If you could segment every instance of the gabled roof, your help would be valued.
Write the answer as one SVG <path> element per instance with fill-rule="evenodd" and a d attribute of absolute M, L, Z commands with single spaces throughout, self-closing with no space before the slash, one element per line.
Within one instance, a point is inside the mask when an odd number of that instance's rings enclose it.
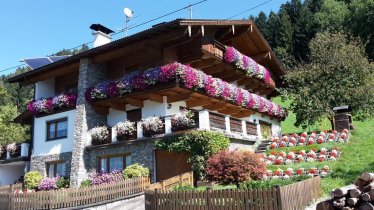
<path fill-rule="evenodd" d="M 285 73 L 275 55 L 266 41 L 255 25 L 251 20 L 218 20 L 196 19 L 177 19 L 172 21 L 155 25 L 155 26 L 130 36 L 122 38 L 104 45 L 91 49 L 61 60 L 24 73 L 11 78 L 7 81 L 11 83 L 28 81 L 28 79 L 45 73 L 51 70 L 66 66 L 67 65 L 79 62 L 81 58 L 89 57 L 114 50 L 125 46 L 129 44 L 151 38 L 159 35 L 163 33 L 179 29 L 187 26 L 202 25 L 212 27 L 228 27 L 234 26 L 239 28 L 237 34 L 238 32 L 245 33 L 249 33 L 247 28 L 251 27 L 251 32 L 255 32 L 255 38 L 261 42 L 256 44 L 256 50 L 258 47 L 258 52 L 251 52 L 258 54 L 265 50 L 269 53 L 271 58 L 269 62 L 272 69 L 278 77 L 284 75 Z"/>

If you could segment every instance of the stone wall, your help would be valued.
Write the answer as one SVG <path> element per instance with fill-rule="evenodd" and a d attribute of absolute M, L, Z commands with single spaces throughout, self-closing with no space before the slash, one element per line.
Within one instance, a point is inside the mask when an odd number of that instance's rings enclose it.
<path fill-rule="evenodd" d="M 114 145 L 104 148 L 99 147 L 97 148 L 91 148 L 85 152 L 85 156 L 84 158 L 86 162 L 86 168 L 88 173 L 95 173 L 97 168 L 98 161 L 97 157 L 116 154 L 122 154 L 129 153 L 131 156 L 131 164 L 138 163 L 142 164 L 150 169 L 151 177 L 154 177 L 154 141 L 139 140 L 134 142 L 133 144 L 121 145 Z"/>
<path fill-rule="evenodd" d="M 71 172 L 71 165 L 72 153 L 70 152 L 65 152 L 67 153 L 53 154 L 55 155 L 37 156 L 31 157 L 31 163 L 30 170 L 35 171 L 39 171 L 42 175 L 46 175 L 47 174 L 46 169 L 46 163 L 48 162 L 57 161 L 61 161 L 61 160 L 65 161 L 65 165 L 66 173 L 67 177 Z"/>
<path fill-rule="evenodd" d="M 74 187 L 78 187 L 80 185 L 81 181 L 87 178 L 87 172 L 85 164 L 84 155 L 84 149 L 86 145 L 87 139 L 87 131 L 96 126 L 106 124 L 106 116 L 103 116 L 96 113 L 91 106 L 85 99 L 85 90 L 90 87 L 94 85 L 100 81 L 106 78 L 106 65 L 94 65 L 91 59 L 87 58 L 84 58 L 80 60 L 79 72 L 78 87 L 78 96 L 76 110 L 75 121 L 74 138 L 74 142 L 72 154 L 72 159 L 70 179 L 70 186 Z"/>

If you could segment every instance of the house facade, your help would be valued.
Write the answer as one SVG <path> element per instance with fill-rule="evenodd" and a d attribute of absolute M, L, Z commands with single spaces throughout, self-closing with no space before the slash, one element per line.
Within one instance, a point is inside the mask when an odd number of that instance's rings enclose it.
<path fill-rule="evenodd" d="M 276 94 L 276 87 L 281 84 L 280 79 L 285 73 L 271 49 L 253 22 L 248 20 L 178 20 L 159 24 L 137 34 L 114 41 L 110 41 L 110 30 L 96 23 L 93 28 L 96 39 L 94 48 L 38 68 L 12 78 L 8 82 L 35 85 L 35 100 L 28 105 L 28 110 L 16 119 L 20 122 L 29 122 L 33 127 L 31 149 L 30 170 L 36 170 L 47 176 L 70 176 L 71 186 L 79 186 L 82 180 L 86 179 L 89 173 L 117 170 L 121 170 L 132 163 L 141 163 L 150 169 L 153 181 L 164 178 L 164 170 L 171 170 L 170 176 L 184 171 L 188 166 L 184 166 L 187 159 L 186 154 L 170 154 L 155 150 L 153 142 L 195 130 L 212 130 L 222 133 L 231 139 L 230 148 L 251 148 L 262 139 L 280 135 L 280 122 L 286 115 L 286 111 L 271 101 L 270 97 Z M 181 130 L 172 125 L 172 116 L 186 109 L 193 113 L 194 126 Z M 158 116 L 164 125 L 156 135 L 149 135 L 143 130 L 142 119 Z M 117 124 L 127 120 L 133 122 L 136 129 L 135 134 L 126 139 L 119 138 L 115 129 Z M 97 143 L 92 137 L 92 128 L 106 124 L 110 132 L 107 141 Z"/>

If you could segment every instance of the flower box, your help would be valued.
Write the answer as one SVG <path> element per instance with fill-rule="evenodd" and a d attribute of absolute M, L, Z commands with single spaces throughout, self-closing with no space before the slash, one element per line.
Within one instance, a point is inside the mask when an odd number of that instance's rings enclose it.
<path fill-rule="evenodd" d="M 172 116 L 171 119 L 171 123 L 172 127 L 171 128 L 173 132 L 187 130 L 191 129 L 196 128 L 198 124 L 197 125 L 198 120 L 198 116 L 196 113 L 189 110 L 183 110 L 178 113 Z"/>
<path fill-rule="evenodd" d="M 72 94 L 61 94 L 56 96 L 48 98 L 43 98 L 29 102 L 27 105 L 27 110 L 35 115 L 41 115 L 46 114 L 53 113 L 58 110 L 72 108 L 76 106 L 76 104 L 77 96 Z"/>
<path fill-rule="evenodd" d="M 11 158 L 20 157 L 21 153 L 21 146 L 20 144 L 10 143 L 12 144 L 8 144 L 6 147 L 6 150 L 10 155 Z"/>
<path fill-rule="evenodd" d="M 111 143 L 111 130 L 109 127 L 105 126 L 99 126 L 92 129 L 91 128 L 92 145 L 96 145 L 105 144 Z"/>
<path fill-rule="evenodd" d="M 124 141 L 137 138 L 137 131 L 136 124 L 135 122 L 125 121 L 126 122 L 121 122 L 116 125 L 115 128 L 117 135 L 117 140 L 120 141 Z"/>
<path fill-rule="evenodd" d="M 165 133 L 165 129 L 164 122 L 158 117 L 149 117 L 147 118 L 142 120 L 142 124 L 143 134 L 144 137 L 152 137 L 160 134 L 164 134 Z"/>

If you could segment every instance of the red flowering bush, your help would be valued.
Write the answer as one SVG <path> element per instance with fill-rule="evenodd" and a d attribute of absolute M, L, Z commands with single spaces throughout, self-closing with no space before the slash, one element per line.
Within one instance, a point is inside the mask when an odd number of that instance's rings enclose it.
<path fill-rule="evenodd" d="M 267 172 L 265 163 L 261 160 L 261 156 L 252 152 L 248 151 L 237 150 L 233 151 L 222 150 L 218 153 L 210 157 L 207 161 L 206 174 L 206 178 L 210 181 L 215 181 L 222 184 L 236 184 L 237 186 L 242 182 L 253 179 L 253 180 L 257 180 L 261 179 L 263 175 Z"/>

